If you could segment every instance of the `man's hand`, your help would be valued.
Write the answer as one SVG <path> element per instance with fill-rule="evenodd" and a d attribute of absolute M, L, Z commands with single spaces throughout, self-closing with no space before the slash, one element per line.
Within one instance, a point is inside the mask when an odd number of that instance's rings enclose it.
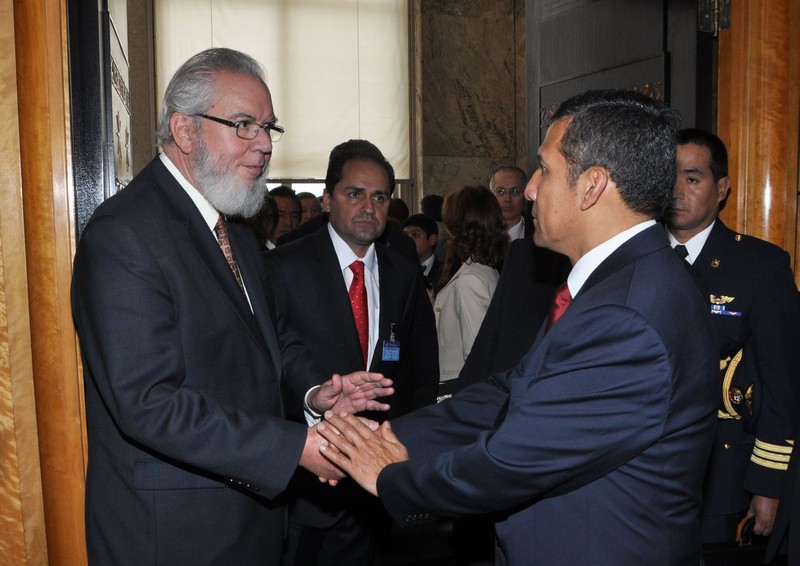
<path fill-rule="evenodd" d="M 381 471 L 389 464 L 408 460 L 408 454 L 406 449 L 392 432 L 388 421 L 383 423 L 376 433 L 355 416 L 342 413 L 337 415 L 329 411 L 325 415 L 326 421 L 318 424 L 319 432 L 330 444 L 321 444 L 320 449 L 323 456 L 344 470 L 363 488 L 377 497 L 377 478 Z"/>
<path fill-rule="evenodd" d="M 339 413 L 345 412 L 354 413 L 367 410 L 372 411 L 385 411 L 389 410 L 389 405 L 374 400 L 379 397 L 385 397 L 394 393 L 391 379 L 385 378 L 382 374 L 363 371 L 359 371 L 345 375 L 334 374 L 331 379 L 309 393 L 307 401 L 310 408 L 319 413 L 323 413 L 329 410 Z"/>
<path fill-rule="evenodd" d="M 321 482 L 325 482 L 333 486 L 337 485 L 339 479 L 344 478 L 344 474 L 321 455 L 321 446 L 327 444 L 326 440 L 319 434 L 318 425 L 308 429 L 306 440 L 300 460 L 299 465 L 317 476 Z"/>
<path fill-rule="evenodd" d="M 755 516 L 755 523 L 753 529 L 753 534 L 764 536 L 769 536 L 772 531 L 779 502 L 779 499 L 771 498 L 757 495 L 753 495 L 748 511 L 747 517 Z"/>

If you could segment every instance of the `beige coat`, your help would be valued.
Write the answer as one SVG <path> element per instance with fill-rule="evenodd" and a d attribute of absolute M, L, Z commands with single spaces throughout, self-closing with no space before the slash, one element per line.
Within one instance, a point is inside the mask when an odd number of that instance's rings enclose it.
<path fill-rule="evenodd" d="M 487 265 L 466 261 L 447 284 L 436 296 L 434 307 L 439 345 L 440 382 L 456 379 L 471 349 L 496 287 L 500 275 L 497 270 Z"/>

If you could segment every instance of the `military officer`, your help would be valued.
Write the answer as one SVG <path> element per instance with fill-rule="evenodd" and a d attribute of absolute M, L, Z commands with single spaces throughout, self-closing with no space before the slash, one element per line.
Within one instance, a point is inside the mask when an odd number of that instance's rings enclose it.
<path fill-rule="evenodd" d="M 727 151 L 721 140 L 710 133 L 695 128 L 680 131 L 678 142 L 678 171 L 672 204 L 666 215 L 666 224 L 673 247 L 704 276 L 710 293 L 708 302 L 718 335 L 721 377 L 719 410 L 715 441 L 705 478 L 703 510 L 701 516 L 703 543 L 734 542 L 738 523 L 745 517 L 755 516 L 754 533 L 765 536 L 771 533 L 783 481 L 796 433 L 795 427 L 798 417 L 795 390 L 800 372 L 798 351 L 800 323 L 798 297 L 787 252 L 768 242 L 732 231 L 721 222 L 717 215 L 729 194 L 731 182 L 727 170 Z"/>

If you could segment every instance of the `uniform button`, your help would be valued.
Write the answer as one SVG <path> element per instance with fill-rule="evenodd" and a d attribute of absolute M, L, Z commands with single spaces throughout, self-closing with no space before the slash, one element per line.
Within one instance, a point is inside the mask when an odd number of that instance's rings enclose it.
<path fill-rule="evenodd" d="M 724 447 L 725 450 L 727 450 L 731 448 L 731 444 L 729 443 L 724 443 L 723 447 Z"/>

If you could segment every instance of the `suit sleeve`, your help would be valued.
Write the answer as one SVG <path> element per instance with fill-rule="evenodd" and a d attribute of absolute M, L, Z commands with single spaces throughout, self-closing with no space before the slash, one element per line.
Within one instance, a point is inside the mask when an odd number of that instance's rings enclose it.
<path fill-rule="evenodd" d="M 556 330 L 528 354 L 512 372 L 494 377 L 507 383 L 508 396 L 490 392 L 491 383 L 478 384 L 451 398 L 449 411 L 474 414 L 465 425 L 456 420 L 430 419 L 425 428 L 446 432 L 421 432 L 426 440 L 448 436 L 456 441 L 450 448 L 421 445 L 408 433 L 422 430 L 411 423 L 397 423 L 402 440 L 409 441 L 411 460 L 386 467 L 378 477 L 378 493 L 391 515 L 399 521 L 422 510 L 435 517 L 498 511 L 583 487 L 626 463 L 661 437 L 669 410 L 665 391 L 671 390 L 671 359 L 658 333 L 639 315 L 624 307 L 606 306 L 582 313 L 580 326 Z M 483 408 L 476 401 L 475 395 L 486 392 Z"/>
<path fill-rule="evenodd" d="M 314 365 L 300 336 L 289 324 L 287 309 L 290 302 L 288 295 L 289 290 L 284 273 L 279 262 L 266 256 L 265 261 L 268 276 L 265 285 L 268 296 L 268 301 L 281 350 L 284 377 L 283 382 L 283 391 L 288 415 L 299 422 L 304 420 L 303 408 L 306 393 L 313 387 L 318 385 L 331 377 L 322 375 L 314 369 Z"/>
<path fill-rule="evenodd" d="M 223 304 L 218 293 L 206 294 L 204 274 L 196 273 L 200 282 L 167 274 L 182 257 L 161 257 L 139 233 L 120 221 L 105 215 L 95 218 L 84 231 L 76 260 L 72 290 L 73 312 L 81 339 L 82 351 L 89 371 L 87 387 L 95 387 L 123 436 L 166 459 L 221 479 L 231 478 L 256 489 L 269 498 L 282 492 L 298 463 L 307 435 L 304 427 L 280 419 L 280 404 L 275 410 L 242 408 L 242 389 L 252 388 L 254 398 L 267 398 L 264 376 L 253 374 L 266 366 L 242 346 L 244 332 L 228 329 L 218 317 L 231 317 L 229 304 Z M 180 283 L 192 291 L 191 298 L 206 297 L 217 299 L 203 304 L 191 304 L 177 287 Z M 201 330 L 181 322 L 194 316 L 205 325 Z M 214 384 L 229 382 L 231 390 L 214 391 Z"/>
<path fill-rule="evenodd" d="M 755 445 L 745 480 L 745 489 L 754 494 L 778 498 L 797 430 L 798 412 L 798 384 L 800 380 L 800 307 L 798 303 L 798 294 L 789 265 L 789 255 L 783 252 L 774 256 L 774 260 L 761 276 L 750 315 L 750 334 L 744 349 L 748 373 L 754 372 L 758 377 L 761 397 L 755 433 Z"/>

